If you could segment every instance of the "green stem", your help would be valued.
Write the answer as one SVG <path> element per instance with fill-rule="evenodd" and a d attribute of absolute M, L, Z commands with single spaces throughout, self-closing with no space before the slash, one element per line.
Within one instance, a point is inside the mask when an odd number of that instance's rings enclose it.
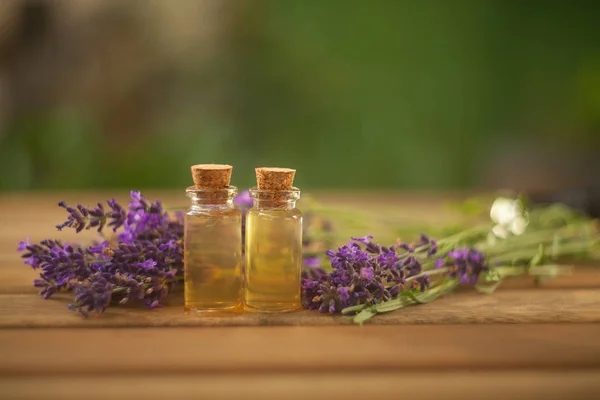
<path fill-rule="evenodd" d="M 555 257 L 567 255 L 571 255 L 581 253 L 591 249 L 594 245 L 598 244 L 598 240 L 586 240 L 561 244 L 556 250 L 553 255 Z M 523 249 L 495 256 L 488 256 L 495 262 L 502 263 L 527 260 L 534 256 L 538 252 L 539 243 L 535 248 Z"/>
<path fill-rule="evenodd" d="M 410 277 L 406 279 L 406 283 L 407 282 L 417 279 L 426 275 L 430 276 L 435 275 L 444 274 L 450 271 L 450 268 L 446 267 L 447 268 L 440 268 L 422 272 L 419 274 Z"/>
<path fill-rule="evenodd" d="M 508 249 L 514 250 L 532 247 L 537 247 L 541 244 L 548 244 L 553 242 L 555 237 L 562 237 L 564 234 L 563 240 L 582 239 L 586 237 L 577 236 L 575 235 L 585 233 L 587 237 L 589 234 L 589 227 L 585 224 L 573 224 L 557 229 L 549 229 L 537 231 L 531 231 L 518 236 L 512 236 L 504 240 L 500 240 L 496 243 L 492 245 L 486 244 L 481 244 L 477 247 L 482 251 L 486 251 L 490 255 L 502 253 Z"/>
<path fill-rule="evenodd" d="M 413 304 L 419 304 L 414 300 L 405 296 L 400 295 L 397 297 L 387 301 L 376 304 L 374 307 L 377 312 L 389 312 Z M 457 281 L 453 279 L 449 279 L 435 287 L 428 290 L 421 295 L 429 296 L 428 302 L 454 290 L 458 285 Z"/>
<path fill-rule="evenodd" d="M 437 241 L 439 247 L 447 247 L 445 246 L 455 247 L 458 243 L 463 242 L 469 239 L 477 238 L 477 237 L 485 235 L 491 230 L 492 226 L 491 224 L 486 224 L 471 228 L 455 234 L 443 239 Z"/>
<path fill-rule="evenodd" d="M 500 275 L 500 279 L 524 275 L 539 276 L 546 276 L 550 275 L 554 276 L 559 275 L 571 275 L 574 266 L 569 265 L 547 264 L 530 267 L 526 266 L 504 266 L 496 267 L 495 271 Z"/>

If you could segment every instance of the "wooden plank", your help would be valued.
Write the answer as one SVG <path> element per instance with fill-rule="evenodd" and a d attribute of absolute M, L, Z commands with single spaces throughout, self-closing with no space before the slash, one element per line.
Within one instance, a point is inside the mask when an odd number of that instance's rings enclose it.
<path fill-rule="evenodd" d="M 574 268 L 573 273 L 567 276 L 562 276 L 549 280 L 545 281 L 538 285 L 535 281 L 533 277 L 526 276 L 513 278 L 506 280 L 502 285 L 499 290 L 501 292 L 508 290 L 539 289 L 589 289 L 600 288 L 600 266 L 579 266 Z M 39 272 L 31 269 L 28 265 L 24 265 L 17 255 L 13 255 L 12 259 L 5 261 L 0 261 L 0 294 L 36 294 L 39 290 L 33 287 L 33 280 L 39 277 Z M 470 290 L 468 287 L 463 290 Z"/>
<path fill-rule="evenodd" d="M 346 318 L 305 310 L 292 313 L 274 314 L 240 313 L 236 314 L 194 313 L 184 313 L 181 295 L 175 295 L 170 301 L 170 305 L 160 309 L 151 310 L 141 307 L 114 306 L 101 315 L 83 319 L 77 314 L 67 310 L 67 305 L 71 299 L 68 295 L 62 295 L 57 299 L 46 300 L 31 294 L 0 294 L 0 328 L 86 327 L 209 326 L 311 325 L 335 325 L 352 323 Z M 507 323 L 600 322 L 600 290 L 571 290 L 541 289 L 537 290 L 522 290 L 500 291 L 491 296 L 472 292 L 451 294 L 434 302 L 380 315 L 372 319 L 371 324 L 472 324 Z"/>
<path fill-rule="evenodd" d="M 582 400 L 597 399 L 600 388 L 600 370 L 578 371 L 500 371 L 496 372 L 464 371 L 440 372 L 436 373 L 383 371 L 375 373 L 327 374 L 310 373 L 296 374 L 201 375 L 181 374 L 166 374 L 149 377 L 140 375 L 114 376 L 101 376 L 0 378 L 0 395 L 5 399 L 25 399 L 98 400 L 123 398 L 132 399 L 166 398 L 179 399 L 242 399 L 279 400 L 308 399 L 347 400 L 355 398 L 389 398 L 392 393 L 409 393 L 418 399 L 457 399 L 528 400 L 535 399 L 556 400 L 569 398 Z"/>
<path fill-rule="evenodd" d="M 157 328 L 94 329 L 0 330 L 0 376 L 40 375 L 51 376 L 137 373 L 141 374 L 172 373 L 300 373 L 402 371 L 474 369 L 479 370 L 501 370 L 509 368 L 536 369 L 600 368 L 600 324 L 524 324 L 520 325 L 375 326 L 285 327 L 200 327 L 183 329 Z"/>

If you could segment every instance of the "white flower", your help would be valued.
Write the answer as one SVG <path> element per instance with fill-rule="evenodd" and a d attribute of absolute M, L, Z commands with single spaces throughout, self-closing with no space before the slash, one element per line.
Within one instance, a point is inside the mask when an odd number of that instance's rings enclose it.
<path fill-rule="evenodd" d="M 523 208 L 521 202 L 518 200 L 506 198 L 497 198 L 494 202 L 490 210 L 490 217 L 496 224 L 492 229 L 492 233 L 499 238 L 507 238 L 510 234 L 515 235 L 520 235 L 524 233 L 529 222 L 528 220 L 527 213 Z"/>

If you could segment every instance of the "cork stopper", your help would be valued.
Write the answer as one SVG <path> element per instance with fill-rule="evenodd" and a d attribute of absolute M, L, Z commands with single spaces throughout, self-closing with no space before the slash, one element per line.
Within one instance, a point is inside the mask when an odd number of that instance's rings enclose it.
<path fill-rule="evenodd" d="M 292 190 L 294 178 L 296 172 L 294 169 L 284 168 L 269 168 L 263 167 L 261 168 L 256 168 L 257 189 L 261 190 L 274 191 L 281 191 Z"/>
<path fill-rule="evenodd" d="M 214 164 L 199 164 L 191 166 L 191 170 L 194 183 L 196 189 L 222 189 L 229 186 L 232 173 L 232 165 Z"/>

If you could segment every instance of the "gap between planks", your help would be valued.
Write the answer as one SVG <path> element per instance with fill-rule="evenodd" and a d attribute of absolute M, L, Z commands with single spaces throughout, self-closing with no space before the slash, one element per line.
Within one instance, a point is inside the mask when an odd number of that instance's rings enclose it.
<path fill-rule="evenodd" d="M 543 399 L 548 400 L 571 399 L 585 400 L 597 399 L 597 394 L 600 390 L 600 370 L 576 371 L 496 371 L 492 373 L 477 371 L 428 372 L 404 372 L 388 371 L 372 373 L 337 373 L 269 374 L 209 376 L 166 373 L 152 378 L 141 375 L 77 377 L 50 377 L 0 378 L 0 393 L 3 399 L 45 399 L 78 400 L 83 397 L 88 400 L 125 398 L 130 399 L 165 399 L 165 394 L 174 399 L 240 399 L 281 400 L 308 399 L 347 400 L 351 399 L 388 398 L 395 393 L 403 393 L 419 399 L 457 399 L 518 400 Z"/>

